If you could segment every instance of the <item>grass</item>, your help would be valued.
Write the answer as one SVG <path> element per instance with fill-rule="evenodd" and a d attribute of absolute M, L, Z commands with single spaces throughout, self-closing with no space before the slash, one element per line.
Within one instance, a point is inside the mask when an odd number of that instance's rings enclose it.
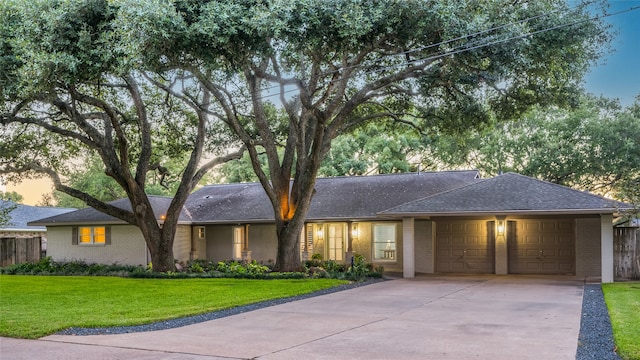
<path fill-rule="evenodd" d="M 631 282 L 629 283 L 621 283 L 603 284 L 602 287 L 605 299 L 609 312 L 611 320 L 614 338 L 620 356 L 626 360 L 636 360 L 640 359 L 640 282 Z"/>
<path fill-rule="evenodd" d="M 228 279 L 138 279 L 111 277 L 20 276 L 0 275 L 0 336 L 23 338 L 37 338 L 48 335 L 69 327 L 103 327 L 141 324 L 224 309 L 272 299 L 294 296 L 336 286 L 348 282 L 334 279 L 292 279 L 270 280 Z"/>

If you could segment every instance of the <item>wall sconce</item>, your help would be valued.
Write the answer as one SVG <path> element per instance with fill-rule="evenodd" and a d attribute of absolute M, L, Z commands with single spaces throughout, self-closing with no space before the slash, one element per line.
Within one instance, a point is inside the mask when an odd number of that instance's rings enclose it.
<path fill-rule="evenodd" d="M 497 234 L 500 235 L 504 235 L 505 229 L 505 224 L 504 220 L 498 220 L 497 227 Z"/>
<path fill-rule="evenodd" d="M 324 238 L 323 237 L 323 227 L 320 225 L 318 225 L 317 232 L 317 237 L 320 239 Z"/>
<path fill-rule="evenodd" d="M 356 224 L 352 224 L 352 236 L 353 238 L 357 238 L 359 234 L 358 225 Z"/>

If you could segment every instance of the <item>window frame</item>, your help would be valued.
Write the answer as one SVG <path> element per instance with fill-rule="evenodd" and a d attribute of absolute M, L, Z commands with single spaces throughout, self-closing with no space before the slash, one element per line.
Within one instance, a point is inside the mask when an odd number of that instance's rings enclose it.
<path fill-rule="evenodd" d="M 72 229 L 72 245 L 85 246 L 105 246 L 111 244 L 110 233 L 110 226 L 79 226 Z M 100 239 L 102 241 L 96 241 Z"/>
<path fill-rule="evenodd" d="M 397 263 L 398 259 L 398 223 L 373 223 L 371 230 L 371 243 L 372 261 L 377 262 L 393 263 Z M 382 241 L 376 241 L 377 233 L 375 228 L 379 226 L 384 227 L 393 227 L 393 241 L 389 242 L 388 240 Z M 376 244 L 392 244 L 391 253 L 391 257 L 387 257 L 383 256 L 379 257 L 377 254 Z"/>

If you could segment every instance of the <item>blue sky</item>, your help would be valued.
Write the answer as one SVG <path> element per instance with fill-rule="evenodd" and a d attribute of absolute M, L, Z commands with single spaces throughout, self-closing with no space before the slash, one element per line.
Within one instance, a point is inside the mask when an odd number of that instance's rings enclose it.
<path fill-rule="evenodd" d="M 588 91 L 597 95 L 603 95 L 610 98 L 619 98 L 622 105 L 627 106 L 633 103 L 635 96 L 640 94 L 640 8 L 630 12 L 608 17 L 604 19 L 611 24 L 619 32 L 611 44 L 612 52 L 599 61 L 605 63 L 593 67 L 586 77 L 585 87 Z M 609 14 L 640 5 L 640 0 L 619 0 L 610 2 Z"/>

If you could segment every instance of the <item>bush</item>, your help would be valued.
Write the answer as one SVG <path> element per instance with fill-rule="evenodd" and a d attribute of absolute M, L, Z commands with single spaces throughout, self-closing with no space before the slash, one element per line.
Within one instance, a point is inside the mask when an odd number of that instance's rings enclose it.
<path fill-rule="evenodd" d="M 0 268 L 0 274 L 17 275 L 70 275 L 111 276 L 141 278 L 224 278 L 272 279 L 329 278 L 359 281 L 369 278 L 381 278 L 384 270 L 383 266 L 377 266 L 374 271 L 372 264 L 367 264 L 365 258 L 361 255 L 355 255 L 352 267 L 332 260 L 323 262 L 320 254 L 314 254 L 311 260 L 305 262 L 305 272 L 272 272 L 269 266 L 253 261 L 249 262 L 227 261 L 214 262 L 200 259 L 191 261 L 181 271 L 162 273 L 153 273 L 151 264 L 144 266 L 136 266 L 117 264 L 108 265 L 95 263 L 89 264 L 83 261 L 55 262 L 50 257 L 46 257 L 35 263 L 23 263 Z"/>
<path fill-rule="evenodd" d="M 100 264 L 88 264 L 83 261 L 59 262 L 54 262 L 50 257 L 46 257 L 35 263 L 27 263 L 12 265 L 4 268 L 0 268 L 0 274 L 21 275 L 71 275 L 75 276 L 82 275 L 107 276 L 125 276 L 137 269 L 142 269 L 141 267 L 117 264 L 108 265 Z"/>

